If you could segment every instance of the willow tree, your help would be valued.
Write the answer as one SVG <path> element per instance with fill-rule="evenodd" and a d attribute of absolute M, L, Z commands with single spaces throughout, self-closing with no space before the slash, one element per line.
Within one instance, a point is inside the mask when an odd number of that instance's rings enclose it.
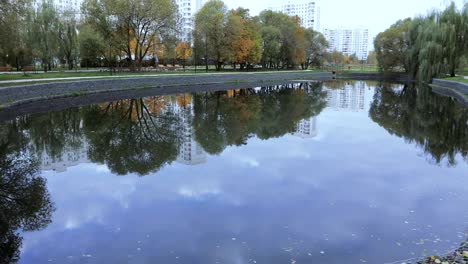
<path fill-rule="evenodd" d="M 175 32 L 177 29 L 178 21 L 177 6 L 174 1 L 168 0 L 86 0 L 83 5 L 83 11 L 86 22 L 93 26 L 97 33 L 100 33 L 110 46 L 114 45 L 114 47 L 124 54 L 132 67 L 141 66 L 142 61 L 148 54 L 154 50 L 157 40 Z"/>
<path fill-rule="evenodd" d="M 79 54 L 78 41 L 78 36 L 77 32 L 78 30 L 77 26 L 77 22 L 74 14 L 70 12 L 66 12 L 59 16 L 58 20 L 57 31 L 58 43 L 61 59 L 67 63 L 69 70 L 72 70 L 77 60 Z"/>
<path fill-rule="evenodd" d="M 375 47 L 380 67 L 385 71 L 391 71 L 395 70 L 395 65 L 402 64 L 400 58 L 405 58 L 405 68 L 413 77 L 425 82 L 431 81 L 432 78 L 439 77 L 443 77 L 447 75 L 454 76 L 461 65 L 461 63 L 468 53 L 468 3 L 466 3 L 462 9 L 458 9 L 453 1 L 444 11 L 433 11 L 427 15 L 416 18 L 412 20 L 410 26 L 403 31 L 403 35 L 397 33 L 394 26 L 378 35 L 375 41 Z M 404 43 L 406 48 L 405 52 L 397 53 L 400 43 Z M 405 42 L 401 42 L 401 36 L 405 36 Z"/>
<path fill-rule="evenodd" d="M 58 14 L 52 1 L 48 0 L 43 2 L 37 10 L 33 10 L 31 15 L 29 18 L 29 38 L 28 42 L 33 46 L 33 54 L 41 60 L 44 71 L 51 70 L 54 56 L 56 56 L 58 48 L 57 34 L 58 18 Z"/>
<path fill-rule="evenodd" d="M 418 79 L 421 81 L 428 81 L 446 71 L 445 58 L 445 54 L 444 49 L 447 48 L 444 44 L 446 38 L 444 30 L 446 26 L 441 26 L 436 20 L 437 14 L 432 14 L 430 17 L 426 18 L 419 32 L 419 44 L 420 42 L 418 61 L 419 66 L 418 69 Z"/>
<path fill-rule="evenodd" d="M 2 0 L 0 3 L 0 63 L 15 65 L 19 67 L 25 59 L 25 55 L 31 51 L 27 49 L 24 39 L 26 13 L 28 0 Z"/>
<path fill-rule="evenodd" d="M 462 12 L 458 11 L 456 7 L 455 3 L 452 2 L 440 15 L 439 22 L 444 33 L 444 55 L 448 68 L 448 72 L 453 78 L 455 75 L 455 73 L 459 66 L 462 57 L 466 52 L 465 48 L 468 41 L 467 38 L 468 37 L 467 32 L 466 23 L 463 22 L 464 18 Z"/>

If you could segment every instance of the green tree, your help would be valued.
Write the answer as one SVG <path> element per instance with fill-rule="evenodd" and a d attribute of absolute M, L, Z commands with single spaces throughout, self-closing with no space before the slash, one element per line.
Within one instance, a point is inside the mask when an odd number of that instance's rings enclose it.
<path fill-rule="evenodd" d="M 92 161 L 106 164 L 112 172 L 122 175 L 129 173 L 135 173 L 142 175 L 157 171 L 164 165 L 173 161 L 177 158 L 180 144 L 182 139 L 180 118 L 170 111 L 161 112 L 161 108 L 151 107 L 150 105 L 158 103 L 159 97 L 151 97 L 153 98 L 123 100 L 89 108 L 85 110 L 83 123 L 86 137 L 89 142 L 89 157 Z M 162 100 L 162 106 L 166 105 Z"/>
<path fill-rule="evenodd" d="M 58 33 L 58 15 L 56 10 L 52 1 L 48 0 L 43 2 L 37 10 L 33 10 L 32 9 L 28 27 L 30 29 L 28 43 L 33 46 L 33 54 L 41 60 L 44 71 L 52 70 L 53 60 L 57 55 L 58 45 L 57 37 Z"/>
<path fill-rule="evenodd" d="M 385 31 L 378 34 L 374 41 L 374 45 L 377 59 L 380 70 L 384 72 L 400 71 L 402 70 L 407 72 L 409 71 L 409 67 L 407 63 L 407 56 L 409 48 L 409 31 L 411 24 L 411 19 L 400 20 Z"/>
<path fill-rule="evenodd" d="M 323 34 L 322 34 L 311 29 L 306 29 L 304 33 L 305 33 L 305 57 L 302 64 L 304 69 L 308 69 L 309 66 L 312 65 L 320 66 L 323 62 L 325 58 L 326 51 L 328 44 Z"/>
<path fill-rule="evenodd" d="M 33 158 L 25 158 L 27 149 L 27 135 L 18 123 L 19 121 L 15 120 L 3 124 L 0 130 L 0 263 L 16 263 L 19 259 L 22 239 L 20 231 L 33 231 L 45 228 L 51 221 L 51 217 L 52 213 L 55 209 L 46 186 L 46 180 L 39 176 L 39 169 L 37 160 Z"/>
<path fill-rule="evenodd" d="M 89 24 L 82 24 L 79 28 L 79 33 L 78 37 L 79 47 L 80 61 L 81 67 L 92 67 L 101 66 L 101 58 L 106 58 L 106 47 L 105 42 L 101 34 L 97 34 Z"/>
<path fill-rule="evenodd" d="M 455 160 L 457 155 L 461 155 L 465 160 L 468 158 L 468 126 L 466 121 L 468 118 L 468 110 L 464 106 L 450 98 L 432 93 L 428 87 L 410 86 L 406 86 L 402 89 L 396 89 L 385 84 L 380 87 L 377 90 L 370 108 L 369 114 L 372 120 L 384 128 L 393 135 L 404 138 L 408 142 L 414 143 L 420 147 L 430 160 L 438 164 L 446 161 L 449 166 L 455 165 Z"/>
<path fill-rule="evenodd" d="M 228 51 L 225 32 L 227 20 L 227 6 L 220 0 L 210 0 L 205 4 L 195 16 L 195 24 L 194 35 L 195 49 L 199 50 L 198 54 L 203 54 L 204 57 L 206 70 L 208 71 L 208 66 L 209 60 L 215 61 L 216 70 L 220 71 L 223 64 L 228 58 Z"/>
<path fill-rule="evenodd" d="M 59 48 L 59 53 L 61 58 L 65 61 L 68 66 L 69 71 L 73 69 L 79 55 L 77 28 L 77 24 L 75 14 L 67 11 L 58 17 L 57 33 Z"/>
<path fill-rule="evenodd" d="M 31 50 L 27 45 L 25 36 L 26 32 L 26 18 L 28 3 L 30 1 L 24 0 L 5 0 L 0 2 L 0 64 L 15 65 L 18 69 L 22 65 L 30 62 L 31 58 Z"/>
<path fill-rule="evenodd" d="M 299 121 L 319 114 L 326 105 L 325 96 L 321 89 L 321 84 L 303 83 L 299 89 L 287 86 L 279 87 L 263 87 L 259 92 L 253 89 L 237 90 L 199 94 L 194 94 L 194 110 L 193 127 L 196 141 L 210 154 L 220 154 L 227 146 L 234 145 L 238 146 L 246 144 L 248 139 L 254 135 L 262 139 L 268 139 L 274 137 L 280 137 L 288 133 L 294 132 Z"/>
<path fill-rule="evenodd" d="M 234 68 L 236 68 L 236 64 L 240 64 L 241 70 L 253 64 L 260 62 L 262 53 L 261 43 L 262 41 L 260 31 L 260 26 L 257 20 L 251 17 L 248 9 L 238 8 L 239 9 L 229 11 L 228 20 L 226 27 L 226 34 L 227 42 L 229 47 L 228 51 L 231 62 L 234 64 Z"/>
<path fill-rule="evenodd" d="M 131 66 L 135 69 L 135 67 L 141 67 L 144 58 L 153 50 L 159 37 L 169 35 L 175 31 L 177 23 L 177 7 L 174 1 L 168 0 L 152 0 L 132 1 L 124 0 L 86 0 L 82 7 L 85 21 L 105 40 L 110 51 L 114 49 L 125 55 Z M 111 53 L 109 57 L 113 57 L 112 52 Z"/>

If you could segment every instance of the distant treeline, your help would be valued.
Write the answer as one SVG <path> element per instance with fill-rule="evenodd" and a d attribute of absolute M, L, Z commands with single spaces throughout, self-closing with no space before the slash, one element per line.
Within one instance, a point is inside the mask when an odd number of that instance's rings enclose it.
<path fill-rule="evenodd" d="M 457 72 L 467 66 L 468 54 L 468 2 L 460 10 L 453 2 L 444 10 L 434 10 L 424 16 L 420 16 L 413 19 L 408 18 L 397 22 L 388 29 L 377 36 L 374 43 L 377 58 L 380 69 L 384 72 L 404 71 L 420 81 L 430 81 L 433 77 L 455 76 Z"/>
<path fill-rule="evenodd" d="M 20 69 L 28 65 L 41 65 L 45 72 L 59 65 L 66 66 L 70 69 L 77 67 L 127 67 L 137 71 L 140 67 L 156 66 L 160 64 L 191 64 L 214 65 L 218 71 L 227 65 L 240 69 L 258 67 L 274 69 L 299 68 L 306 69 L 312 65 L 319 66 L 325 63 L 334 64 L 357 61 L 353 56 L 346 57 L 339 53 L 326 53 L 327 43 L 322 33 L 302 27 L 298 17 L 291 17 L 283 13 L 264 10 L 259 16 L 251 16 L 248 9 L 229 10 L 221 0 L 209 0 L 194 17 L 194 29 L 190 43 L 181 41 L 183 22 L 174 0 L 84 0 L 80 11 L 68 10 L 63 11 L 56 9 L 51 0 L 45 1 L 35 9 L 31 0 L 8 0 L 0 2 L 0 65 Z"/>

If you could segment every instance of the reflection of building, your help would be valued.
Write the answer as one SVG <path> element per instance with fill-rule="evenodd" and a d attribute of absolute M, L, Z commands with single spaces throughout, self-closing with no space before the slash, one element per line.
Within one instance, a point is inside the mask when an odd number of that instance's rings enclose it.
<path fill-rule="evenodd" d="M 87 163 L 89 162 L 87 153 L 88 149 L 88 144 L 85 142 L 83 142 L 81 147 L 76 149 L 70 149 L 72 148 L 64 149 L 60 157 L 54 157 L 56 158 L 51 157 L 44 151 L 41 156 L 41 170 L 50 170 L 58 172 L 64 172 L 70 167 L 75 166 L 82 163 Z"/>
<path fill-rule="evenodd" d="M 348 56 L 355 54 L 359 60 L 367 60 L 368 54 L 368 49 L 369 33 L 368 29 L 361 28 L 351 29 L 337 28 L 339 29 L 324 29 L 323 32 L 325 37 L 329 44 L 328 52 L 338 51 Z"/>
<path fill-rule="evenodd" d="M 344 88 L 338 89 L 332 89 L 324 88 L 327 93 L 327 107 L 335 110 L 356 111 L 364 111 L 365 105 L 365 86 L 364 82 L 358 82 L 354 85 L 350 84 L 346 84 Z"/>
<path fill-rule="evenodd" d="M 320 8 L 315 0 L 288 0 L 286 3 L 278 7 L 271 7 L 268 9 L 278 12 L 282 12 L 290 16 L 297 16 L 301 19 L 301 24 L 303 27 L 313 29 L 320 32 Z"/>
<path fill-rule="evenodd" d="M 180 38 L 182 41 L 192 43 L 192 32 L 194 28 L 194 16 L 202 6 L 201 0 L 176 0 L 176 1 L 181 19 L 180 24 L 181 22 L 181 34 Z"/>
<path fill-rule="evenodd" d="M 312 138 L 317 136 L 317 123 L 316 116 L 313 116 L 312 118 L 306 119 L 301 120 L 296 126 L 295 133 L 294 131 L 293 135 L 303 138 Z"/>
<path fill-rule="evenodd" d="M 206 152 L 203 149 L 194 139 L 194 132 L 192 126 L 193 109 L 193 105 L 191 101 L 191 97 L 187 95 L 177 95 L 177 106 L 174 105 L 175 108 L 182 120 L 182 126 L 183 134 L 182 143 L 180 146 L 179 154 L 177 158 L 177 162 L 188 165 L 195 165 L 205 163 L 207 158 Z"/>

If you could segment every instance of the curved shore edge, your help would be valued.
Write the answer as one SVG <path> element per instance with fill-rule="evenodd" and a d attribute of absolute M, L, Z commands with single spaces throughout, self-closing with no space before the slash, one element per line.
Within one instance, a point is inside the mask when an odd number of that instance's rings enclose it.
<path fill-rule="evenodd" d="M 0 107 L 3 109 L 22 104 L 29 103 L 35 101 L 43 101 L 55 98 L 59 98 L 92 94 L 118 92 L 124 91 L 156 89 L 162 94 L 188 92 L 196 92 L 205 91 L 205 86 L 221 86 L 230 85 L 230 87 L 249 84 L 247 86 L 263 85 L 303 79 L 312 80 L 329 80 L 333 77 L 331 73 L 321 72 L 294 72 L 292 73 L 279 73 L 229 74 L 178 76 L 138 77 L 111 79 L 85 80 L 47 83 L 6 87 L 0 88 Z"/>
<path fill-rule="evenodd" d="M 172 78 L 164 80 L 152 78 L 136 78 L 121 80 L 100 80 L 73 82 L 67 82 L 4 88 L 0 88 L 0 102 L 5 102 L 0 108 L 0 121 L 11 120 L 20 115 L 53 111 L 57 111 L 72 107 L 76 107 L 110 101 L 114 101 L 123 99 L 174 94 L 200 92 L 210 92 L 237 89 L 245 89 L 263 86 L 285 85 L 305 81 L 325 81 L 333 79 L 330 73 L 312 73 L 293 73 L 265 74 L 253 76 L 245 75 L 233 75 L 227 76 L 221 80 L 215 76 L 197 78 L 188 80 L 184 78 Z M 7 101 L 12 93 L 16 101 Z M 143 83 L 153 84 L 146 86 L 136 86 Z M 242 81 L 237 81 L 239 76 L 245 77 Z M 51 89 L 55 94 L 50 95 Z M 211 82 L 205 81 L 211 78 Z"/>
<path fill-rule="evenodd" d="M 468 84 L 460 82 L 440 79 L 434 79 L 432 84 L 430 84 L 431 87 L 434 92 L 443 95 L 452 97 L 456 99 L 465 105 L 468 105 Z"/>

